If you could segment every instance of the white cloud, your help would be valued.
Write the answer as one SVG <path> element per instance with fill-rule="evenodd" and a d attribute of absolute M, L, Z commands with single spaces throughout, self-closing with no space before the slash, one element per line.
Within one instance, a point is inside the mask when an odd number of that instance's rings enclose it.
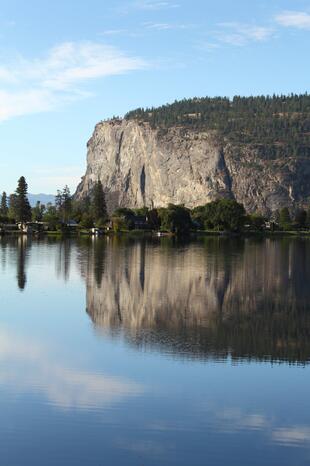
<path fill-rule="evenodd" d="M 0 99 L 1 103 L 0 114 L 0 121 L 22 115 L 52 110 L 71 101 L 87 97 L 91 94 L 85 91 L 84 85 L 91 80 L 117 75 L 144 68 L 146 65 L 144 61 L 138 58 L 128 56 L 118 49 L 114 47 L 92 42 L 67 42 L 55 47 L 48 52 L 45 58 L 38 58 L 30 60 L 19 56 L 9 63 L 0 65 Z"/>
<path fill-rule="evenodd" d="M 179 4 L 173 1 L 148 0 L 134 0 L 136 1 L 127 2 L 116 8 L 116 11 L 120 14 L 128 14 L 134 10 L 155 11 L 173 9 L 181 7 Z"/>
<path fill-rule="evenodd" d="M 110 30 L 106 30 L 99 34 L 102 35 L 110 36 L 126 34 L 130 31 L 127 29 L 108 29 Z"/>
<path fill-rule="evenodd" d="M 274 30 L 268 27 L 253 25 L 237 23 L 231 22 L 233 23 L 220 23 L 217 25 L 221 28 L 214 34 L 218 41 L 224 43 L 236 46 L 244 46 L 252 42 L 263 42 L 273 37 L 274 33 Z"/>
<path fill-rule="evenodd" d="M 293 426 L 289 427 L 275 428 L 272 434 L 273 440 L 277 443 L 284 444 L 288 446 L 298 446 L 305 443 L 310 444 L 310 430 L 309 426 Z"/>
<path fill-rule="evenodd" d="M 221 431 L 230 432 L 234 432 L 240 430 L 263 430 L 267 428 L 268 424 L 268 419 L 263 415 L 259 413 L 243 413 L 240 409 L 236 408 L 231 408 L 229 409 L 225 409 L 218 412 L 216 414 L 218 422 L 218 427 Z"/>
<path fill-rule="evenodd" d="M 143 0 L 139 0 L 135 2 L 134 1 L 133 5 L 135 8 L 147 10 L 158 10 L 162 9 L 179 8 L 180 6 L 179 4 L 174 2 L 168 1 L 161 1 Z"/>
<path fill-rule="evenodd" d="M 190 28 L 191 26 L 183 24 L 165 23 L 157 23 L 147 22 L 149 23 L 144 23 L 144 27 L 147 29 L 156 30 L 156 31 L 173 30 L 181 29 L 182 30 Z"/>
<path fill-rule="evenodd" d="M 310 29 L 310 14 L 306 13 L 307 12 L 293 11 L 284 11 L 276 16 L 275 18 L 276 22 L 282 26 L 287 27 L 292 27 L 300 29 Z"/>
<path fill-rule="evenodd" d="M 84 409 L 105 407 L 118 402 L 125 398 L 139 395 L 144 392 L 144 388 L 131 380 L 73 368 L 52 360 L 49 354 L 48 349 L 32 341 L 24 340 L 2 328 L 0 332 L 0 359 L 1 363 L 0 380 L 0 386 L 5 387 L 12 392 L 18 393 L 33 392 L 39 392 L 55 406 L 68 409 L 73 408 Z"/>

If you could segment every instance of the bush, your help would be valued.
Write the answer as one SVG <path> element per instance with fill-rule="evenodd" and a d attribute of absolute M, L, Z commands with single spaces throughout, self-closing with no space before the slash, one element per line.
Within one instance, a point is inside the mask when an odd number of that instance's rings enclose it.
<path fill-rule="evenodd" d="M 80 226 L 86 229 L 89 229 L 93 227 L 94 225 L 93 217 L 89 214 L 84 213 L 82 216 L 81 223 L 80 221 Z"/>
<path fill-rule="evenodd" d="M 182 205 L 177 205 L 169 204 L 167 208 L 163 208 L 158 211 L 159 216 L 161 223 L 161 228 L 170 232 L 180 235 L 189 234 L 192 224 L 190 213 L 189 209 L 186 208 Z"/>
<path fill-rule="evenodd" d="M 220 231 L 234 231 L 232 232 L 240 231 L 244 225 L 245 219 L 245 210 L 242 204 L 240 204 L 234 200 L 228 199 L 221 199 L 209 203 L 204 206 L 200 206 L 194 209 L 193 210 L 193 220 L 204 226 L 205 229 L 212 229 Z"/>

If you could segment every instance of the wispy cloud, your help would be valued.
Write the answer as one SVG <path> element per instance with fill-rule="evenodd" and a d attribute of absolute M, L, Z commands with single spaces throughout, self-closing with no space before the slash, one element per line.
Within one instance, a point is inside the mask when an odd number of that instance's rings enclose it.
<path fill-rule="evenodd" d="M 310 426 L 291 426 L 289 427 L 283 427 L 274 429 L 272 435 L 272 439 L 277 443 L 283 444 L 287 446 L 299 446 L 302 444 L 310 444 Z"/>
<path fill-rule="evenodd" d="M 73 100 L 84 98 L 90 95 L 84 85 L 91 80 L 117 75 L 144 68 L 146 64 L 142 59 L 131 57 L 114 47 L 92 42 L 68 42 L 59 45 L 50 50 L 43 58 L 28 59 L 23 57 L 17 57 L 8 63 L 0 65 L 0 122 L 16 116 L 52 110 Z"/>
<path fill-rule="evenodd" d="M 177 3 L 172 1 L 163 1 L 143 0 L 138 0 L 134 2 L 131 5 L 138 9 L 149 10 L 158 10 L 165 9 L 178 8 L 181 6 Z"/>
<path fill-rule="evenodd" d="M 109 29 L 100 33 L 100 35 L 112 36 L 125 34 L 129 32 L 131 32 L 127 29 Z"/>
<path fill-rule="evenodd" d="M 130 1 L 124 3 L 116 8 L 116 11 L 121 14 L 128 14 L 133 11 L 139 10 L 150 11 L 150 12 L 154 11 L 174 9 L 180 7 L 180 5 L 172 0 L 171 1 L 149 0 L 136 0 Z"/>
<path fill-rule="evenodd" d="M 192 27 L 191 25 L 182 24 L 170 23 L 156 23 L 148 22 L 143 24 L 144 28 L 152 30 L 160 31 L 171 30 L 183 30 L 188 29 Z"/>
<path fill-rule="evenodd" d="M 0 359 L 2 367 L 0 381 L 1 388 L 17 393 L 39 392 L 50 402 L 58 408 L 67 409 L 75 408 L 79 409 L 100 408 L 107 407 L 130 397 L 138 396 L 144 392 L 144 387 L 129 379 L 106 375 L 75 368 L 53 360 L 50 349 L 39 343 L 23 339 L 1 327 L 0 332 Z M 22 365 L 26 370 L 18 370 Z"/>
<path fill-rule="evenodd" d="M 274 31 L 272 28 L 261 26 L 247 24 L 231 22 L 232 23 L 219 23 L 218 26 L 219 28 L 214 35 L 216 39 L 220 42 L 236 46 L 243 46 L 247 45 L 252 42 L 263 42 L 273 37 Z"/>
<path fill-rule="evenodd" d="M 55 186 L 64 186 L 67 184 L 71 189 L 75 189 L 78 184 L 81 180 L 81 174 L 84 170 L 84 166 L 74 165 L 75 166 L 69 165 L 71 166 L 56 166 L 34 167 L 32 172 L 35 177 L 37 189 L 44 191 L 48 191 L 52 192 Z"/>
<path fill-rule="evenodd" d="M 301 29 L 310 29 L 310 14 L 306 12 L 296 11 L 286 11 L 279 13 L 275 18 L 276 22 L 280 25 L 286 27 L 291 27 Z"/>

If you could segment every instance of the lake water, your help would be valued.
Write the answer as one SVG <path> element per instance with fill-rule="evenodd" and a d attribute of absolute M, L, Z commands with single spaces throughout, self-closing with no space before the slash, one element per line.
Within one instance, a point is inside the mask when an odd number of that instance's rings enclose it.
<path fill-rule="evenodd" d="M 22 237 L 15 239 L 1 238 L 0 243 L 0 287 L 1 291 L 0 328 L 0 457 L 2 466 L 149 466 L 153 465 L 203 466 L 293 466 L 310 465 L 310 241 L 299 239 L 240 239 L 208 238 L 187 244 L 177 243 L 167 239 L 137 240 L 110 238 L 59 241 L 55 239 L 31 240 Z"/>

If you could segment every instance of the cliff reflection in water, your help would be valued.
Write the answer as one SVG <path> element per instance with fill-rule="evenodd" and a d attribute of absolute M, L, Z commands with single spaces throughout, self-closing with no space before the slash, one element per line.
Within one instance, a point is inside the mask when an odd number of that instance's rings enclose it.
<path fill-rule="evenodd" d="M 141 241 L 121 242 L 115 238 L 111 240 L 97 239 L 87 251 L 87 259 L 84 263 L 87 287 L 87 311 L 97 328 L 118 335 L 123 335 L 127 342 L 140 348 L 152 348 L 184 357 L 203 358 L 226 358 L 286 361 L 306 363 L 310 356 L 310 242 L 306 240 L 236 240 L 216 238 L 208 238 L 201 242 L 180 246 L 168 241 L 158 243 Z"/>

